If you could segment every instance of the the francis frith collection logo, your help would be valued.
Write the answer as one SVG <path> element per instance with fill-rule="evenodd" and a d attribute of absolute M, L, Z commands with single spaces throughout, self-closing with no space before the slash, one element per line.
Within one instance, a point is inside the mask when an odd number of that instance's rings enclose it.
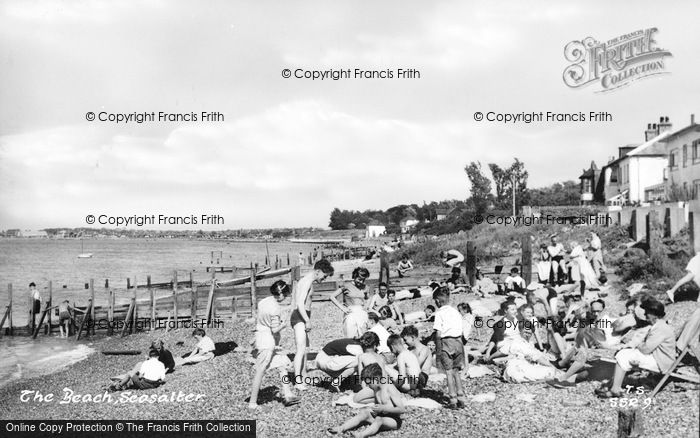
<path fill-rule="evenodd" d="M 658 47 L 654 38 L 658 28 L 643 29 L 614 38 L 605 42 L 600 42 L 591 37 L 568 43 L 565 48 L 565 54 L 566 60 L 572 63 L 564 70 L 563 79 L 567 86 L 573 88 L 580 88 L 598 83 L 601 88 L 595 92 L 608 92 L 628 85 L 634 81 L 656 75 L 668 73 L 664 58 L 672 56 L 669 51 Z"/>

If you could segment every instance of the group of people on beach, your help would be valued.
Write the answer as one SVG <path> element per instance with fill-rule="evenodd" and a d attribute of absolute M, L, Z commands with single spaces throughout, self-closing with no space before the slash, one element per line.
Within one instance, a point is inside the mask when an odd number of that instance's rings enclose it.
<path fill-rule="evenodd" d="M 606 270 L 602 257 L 600 238 L 593 233 L 586 251 L 574 241 L 567 255 L 555 235 L 543 251 L 540 263 L 548 263 L 548 270 L 540 270 L 539 281 L 527 284 L 516 267 L 511 270 L 503 283 L 505 296 L 495 316 L 475 315 L 471 307 L 480 302 L 456 302 L 459 293 L 479 293 L 478 283 L 487 277 L 477 272 L 477 286 L 470 286 L 462 276 L 460 266 L 464 258 L 453 251 L 441 254 L 444 264 L 451 268 L 451 276 L 444 281 L 431 283 L 427 289 L 434 302 L 422 311 L 402 313 L 395 297 L 428 296 L 422 291 L 394 291 L 381 282 L 372 295 L 365 284 L 370 272 L 361 266 L 353 271 L 351 282 L 342 285 L 331 296 L 331 302 L 343 313 L 342 338 L 329 341 L 315 357 L 315 368 L 329 375 L 330 388 L 339 391 L 347 381 L 354 390 L 353 403 L 368 406 L 346 422 L 328 430 L 329 434 L 343 433 L 368 423 L 358 436 L 369 436 L 381 430 L 397 429 L 412 397 L 419 397 L 432 374 L 440 371 L 446 376 L 446 407 L 458 409 L 467 403 L 463 379 L 469 363 L 500 364 L 504 379 L 513 382 L 545 381 L 555 388 L 570 387 L 587 378 L 593 362 L 600 357 L 600 349 L 614 350 L 615 371 L 595 392 L 602 398 L 620 397 L 625 374 L 636 367 L 662 373 L 668 371 L 676 357 L 676 340 L 673 329 L 666 323 L 664 303 L 643 293 L 628 302 L 625 314 L 614 316 L 606 311 L 604 279 Z M 307 390 L 307 362 L 308 332 L 311 328 L 311 295 L 314 283 L 322 282 L 334 273 L 332 265 L 323 259 L 314 264 L 314 269 L 299 281 L 294 291 L 282 280 L 271 287 L 272 296 L 260 302 L 257 320 L 255 341 L 257 360 L 249 407 L 256 410 L 259 389 L 266 370 L 271 368 L 279 370 L 285 406 L 301 402 L 297 392 Z M 492 320 L 493 333 L 486 345 L 469 345 L 475 321 L 486 317 Z M 284 355 L 279 354 L 280 334 L 284 328 L 292 326 L 297 348 L 293 363 Z M 695 281 L 700 285 L 700 255 L 687 268 L 698 268 L 678 282 Z M 281 305 L 287 298 L 291 299 L 292 313 L 285 322 Z M 287 377 L 291 368 L 294 378 Z"/>
<path fill-rule="evenodd" d="M 315 368 L 328 374 L 331 387 L 339 392 L 341 386 L 349 381 L 352 388 L 358 389 L 352 400 L 357 403 L 374 403 L 359 414 L 336 428 L 329 429 L 329 433 L 338 433 L 355 428 L 364 423 L 370 424 L 361 434 L 367 436 L 382 430 L 399 428 L 407 396 L 418 396 L 427 383 L 429 375 L 436 365 L 447 373 L 448 407 L 458 408 L 466 403 L 464 388 L 460 372 L 465 366 L 463 339 L 463 318 L 459 311 L 450 305 L 450 290 L 446 287 L 436 287 L 432 295 L 436 309 L 434 313 L 427 308 L 424 320 L 431 319 L 433 326 L 431 340 L 436 352 L 423 343 L 416 325 L 404 324 L 404 316 L 394 301 L 396 293 L 381 282 L 372 298 L 365 283 L 370 274 L 366 268 L 358 267 L 352 273 L 352 281 L 340 287 L 331 297 L 331 302 L 343 312 L 343 337 L 327 343 L 318 353 L 315 359 Z M 307 363 L 308 332 L 311 328 L 310 306 L 313 284 L 321 282 L 335 273 L 331 263 L 324 259 L 315 263 L 313 269 L 298 282 L 294 291 L 281 279 L 270 287 L 271 296 L 259 302 L 255 329 L 254 352 L 256 363 L 249 404 L 249 409 L 256 409 L 262 379 L 268 369 L 277 369 L 280 374 L 283 402 L 287 406 L 299 403 L 302 399 L 293 392 L 307 390 Z M 292 326 L 297 347 L 293 363 L 279 351 L 282 329 Z M 286 322 L 281 304 L 290 298 L 292 313 Z M 286 378 L 291 367 L 295 379 Z M 355 380 L 348 379 L 355 375 L 360 377 Z"/>
<path fill-rule="evenodd" d="M 196 340 L 196 344 L 190 352 L 176 358 L 166 346 L 163 340 L 157 339 L 152 342 L 145 361 L 136 363 L 133 368 L 125 373 L 112 377 L 108 389 L 112 391 L 120 391 L 130 389 L 154 389 L 165 383 L 166 374 L 174 372 L 177 367 L 204 362 L 215 358 L 216 345 L 203 328 L 195 328 L 192 333 L 192 337 Z"/>

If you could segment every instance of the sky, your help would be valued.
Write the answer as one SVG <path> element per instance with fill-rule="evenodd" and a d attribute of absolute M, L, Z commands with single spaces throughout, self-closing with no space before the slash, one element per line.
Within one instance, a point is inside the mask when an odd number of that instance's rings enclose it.
<path fill-rule="evenodd" d="M 464 168 L 471 160 L 508 166 L 516 156 L 530 173 L 529 187 L 538 187 L 576 179 L 592 160 L 604 165 L 620 146 L 643 142 L 645 125 L 667 115 L 676 129 L 688 125 L 693 112 L 700 118 L 700 32 L 696 31 L 700 1 L 678 1 L 672 8 L 652 1 L 616 2 L 446 2 L 390 1 L 384 2 L 158 1 L 0 1 L 0 228 L 85 227 L 87 214 L 106 217 L 220 215 L 225 224 L 180 228 L 204 229 L 327 226 L 331 209 L 385 209 L 398 204 L 468 198 L 469 187 Z M 656 45 L 673 53 L 664 60 L 668 72 L 608 93 L 596 93 L 595 87 L 568 88 L 561 77 L 568 64 L 563 49 L 569 42 L 589 37 L 602 41 L 656 26 Z M 506 113 L 551 111 L 561 113 L 604 111 L 612 114 L 613 121 L 509 124 L 473 120 L 476 111 Z M 349 69 L 384 71 L 411 68 L 419 70 L 421 78 L 314 80 L 282 77 L 282 70 Z M 159 113 L 220 112 L 225 121 L 122 123 L 86 120 L 86 113 Z"/>

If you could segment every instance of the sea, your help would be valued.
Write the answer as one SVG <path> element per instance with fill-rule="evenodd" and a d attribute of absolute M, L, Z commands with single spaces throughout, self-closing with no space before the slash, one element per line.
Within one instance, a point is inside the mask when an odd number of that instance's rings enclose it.
<path fill-rule="evenodd" d="M 127 278 L 131 278 L 131 284 L 145 284 L 147 275 L 151 276 L 152 283 L 169 282 L 177 270 L 179 280 L 189 280 L 190 272 L 197 283 L 212 278 L 205 268 L 212 266 L 235 267 L 245 268 L 254 263 L 264 266 L 269 253 L 268 264 L 273 265 L 278 257 L 283 266 L 287 266 L 287 255 L 292 266 L 297 264 L 300 252 L 306 257 L 315 250 L 322 250 L 318 245 L 286 242 L 250 242 L 215 240 L 177 239 L 0 239 L 0 319 L 9 301 L 8 285 L 12 284 L 13 326 L 27 325 L 30 282 L 35 282 L 43 300 L 48 299 L 49 281 L 52 289 L 52 301 L 54 305 L 66 299 L 79 306 L 86 306 L 90 293 L 86 286 L 92 278 L 95 286 L 96 305 L 107 304 L 109 289 L 104 288 L 106 279 L 115 292 L 118 302 L 129 299 L 131 292 L 126 292 Z M 94 351 L 88 345 L 69 340 L 41 335 L 35 340 L 22 336 L 0 338 L 0 348 L 3 358 L 0 362 L 0 385 L 19 379 L 49 373 L 82 359 Z M 217 273 L 217 279 L 224 280 L 235 277 L 234 273 Z M 91 258 L 78 258 L 79 254 L 92 253 Z"/>

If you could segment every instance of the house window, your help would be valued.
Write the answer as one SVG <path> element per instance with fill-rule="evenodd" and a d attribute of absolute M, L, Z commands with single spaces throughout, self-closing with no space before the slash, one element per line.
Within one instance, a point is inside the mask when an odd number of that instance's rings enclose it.
<path fill-rule="evenodd" d="M 698 195 L 700 194 L 700 179 L 698 179 L 693 181 L 693 188 L 692 199 L 699 199 Z"/>
<path fill-rule="evenodd" d="M 677 168 L 678 164 L 678 149 L 677 149 L 670 151 L 669 158 L 669 166 L 672 170 Z"/>
<path fill-rule="evenodd" d="M 700 140 L 694 140 L 692 144 L 692 156 L 693 164 L 700 162 Z"/>
<path fill-rule="evenodd" d="M 683 145 L 682 152 L 683 163 L 683 167 L 685 167 L 687 166 L 688 154 L 688 149 L 687 145 Z"/>
<path fill-rule="evenodd" d="M 591 193 L 591 180 L 589 179 L 583 179 L 582 181 L 583 185 L 583 189 L 582 192 L 585 193 Z"/>

